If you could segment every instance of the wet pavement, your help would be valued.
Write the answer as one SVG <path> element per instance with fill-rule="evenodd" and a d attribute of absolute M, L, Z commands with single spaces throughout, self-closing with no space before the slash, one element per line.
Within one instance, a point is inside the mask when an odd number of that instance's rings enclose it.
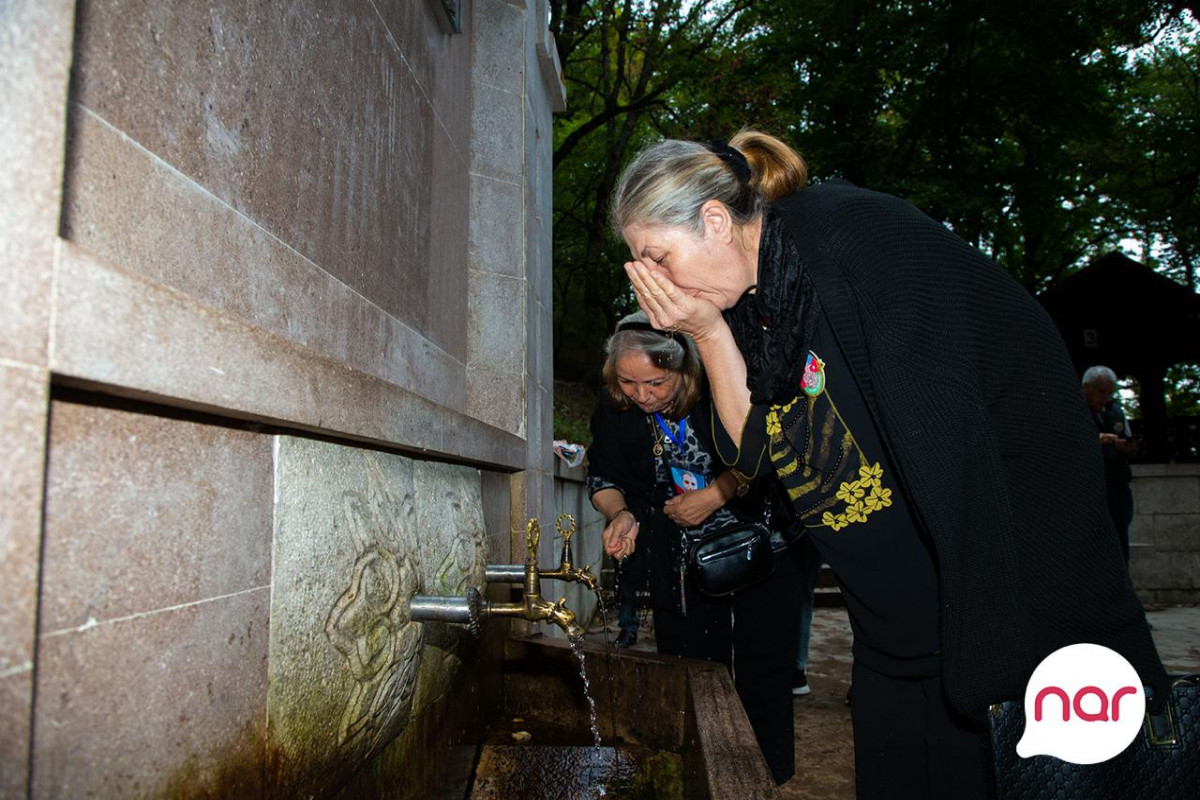
<path fill-rule="evenodd" d="M 796 775 L 781 787 L 781 799 L 786 800 L 841 800 L 854 797 L 853 748 L 850 708 L 844 702 L 850 683 L 851 655 L 851 632 L 845 609 L 838 606 L 815 609 L 807 675 L 811 691 L 809 695 L 794 698 L 796 747 Z M 1200 673 L 1200 606 L 1147 606 L 1147 614 L 1160 655 L 1170 673 Z M 646 618 L 634 649 L 654 651 L 652 623 Z M 603 634 L 598 628 L 587 639 L 602 644 Z M 615 620 L 610 620 L 610 636 L 616 636 Z"/>

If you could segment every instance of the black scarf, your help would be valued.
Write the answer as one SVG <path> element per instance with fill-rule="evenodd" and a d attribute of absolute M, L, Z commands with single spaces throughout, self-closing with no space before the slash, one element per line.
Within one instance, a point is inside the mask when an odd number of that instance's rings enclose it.
<path fill-rule="evenodd" d="M 815 334 L 818 318 L 811 279 L 792 236 L 773 208 L 768 207 L 763 216 L 758 256 L 757 284 L 723 314 L 747 363 L 747 382 L 753 403 L 785 403 L 797 396 L 806 362 L 807 349 Z"/>

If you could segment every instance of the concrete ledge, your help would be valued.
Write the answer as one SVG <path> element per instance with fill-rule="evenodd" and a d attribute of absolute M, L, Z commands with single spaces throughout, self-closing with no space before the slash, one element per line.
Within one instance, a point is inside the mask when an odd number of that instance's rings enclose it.
<path fill-rule="evenodd" d="M 556 112 L 566 111 L 567 106 L 567 92 L 553 34 L 547 29 L 542 29 L 542 36 L 537 48 L 538 60 L 543 79 L 551 105 L 551 111 Z"/>
<path fill-rule="evenodd" d="M 1200 605 L 1200 589 L 1186 589 L 1144 590 L 1138 589 L 1137 594 L 1138 598 L 1144 605 L 1167 606 L 1191 606 Z"/>
<path fill-rule="evenodd" d="M 585 466 L 569 467 L 561 459 L 556 456 L 554 460 L 554 476 L 559 479 L 575 483 L 584 483 L 586 479 L 587 471 Z"/>
<path fill-rule="evenodd" d="M 1137 464 L 1131 465 L 1131 470 L 1135 479 L 1145 477 L 1200 477 L 1200 463 L 1171 463 L 1167 464 Z"/>
<path fill-rule="evenodd" d="M 60 239 L 52 334 L 51 372 L 74 385 L 118 395 L 386 446 L 420 454 L 515 471 L 525 467 L 525 440 L 383 380 L 324 357 L 301 345 L 196 302 L 182 293 L 100 262 L 84 249 Z"/>

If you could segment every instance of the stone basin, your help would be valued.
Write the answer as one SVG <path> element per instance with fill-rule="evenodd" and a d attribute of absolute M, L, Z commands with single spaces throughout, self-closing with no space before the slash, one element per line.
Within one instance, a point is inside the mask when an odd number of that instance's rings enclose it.
<path fill-rule="evenodd" d="M 585 662 L 603 748 L 594 748 L 578 659 L 567 643 L 546 636 L 504 640 L 498 708 L 479 734 L 469 797 L 479 800 L 520 797 L 535 800 L 542 798 L 718 798 L 725 800 L 780 797 L 727 671 L 722 665 L 643 652 L 585 648 Z"/>

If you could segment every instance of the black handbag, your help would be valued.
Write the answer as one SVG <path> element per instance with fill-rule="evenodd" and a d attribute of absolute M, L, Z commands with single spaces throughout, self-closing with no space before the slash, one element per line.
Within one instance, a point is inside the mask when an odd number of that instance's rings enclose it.
<path fill-rule="evenodd" d="M 1021 702 L 1012 701 L 990 705 L 988 716 L 993 764 L 994 793 L 997 800 L 1144 800 L 1171 798 L 1200 798 L 1200 674 L 1173 678 L 1170 696 L 1161 713 L 1152 716 L 1148 713 L 1139 734 L 1125 751 L 1111 759 L 1096 764 L 1078 765 L 1045 754 L 1022 759 L 1015 751 L 1025 729 L 1025 715 Z"/>
<path fill-rule="evenodd" d="M 686 558 L 684 566 L 692 574 L 697 585 L 706 595 L 720 597 L 742 590 L 768 577 L 775 568 L 770 529 L 763 523 L 735 521 L 695 537 L 685 534 L 689 543 L 684 554 Z M 655 451 L 667 475 L 671 475 L 671 467 L 661 446 Z M 769 505 L 764 505 L 764 522 L 771 523 L 771 510 Z M 686 615 L 686 594 L 682 593 L 680 598 Z"/>
<path fill-rule="evenodd" d="M 739 522 L 708 533 L 692 542 L 688 554 L 688 569 L 692 572 L 698 587 L 706 594 L 712 596 L 724 596 L 744 589 L 766 578 L 773 572 L 775 564 L 770 531 L 764 524 Z"/>

